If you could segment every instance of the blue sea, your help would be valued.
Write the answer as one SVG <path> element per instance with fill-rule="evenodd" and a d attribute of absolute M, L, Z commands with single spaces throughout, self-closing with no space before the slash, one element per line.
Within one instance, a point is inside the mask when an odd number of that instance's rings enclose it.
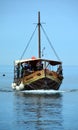
<path fill-rule="evenodd" d="M 11 84 L 13 81 L 13 66 L 0 66 L 0 130 L 78 130 L 78 66 L 64 66 L 63 69 L 64 79 L 62 84 L 61 85 L 59 90 L 57 91 L 43 91 L 45 90 L 39 91 L 32 91 L 14 92 L 11 88 Z"/>

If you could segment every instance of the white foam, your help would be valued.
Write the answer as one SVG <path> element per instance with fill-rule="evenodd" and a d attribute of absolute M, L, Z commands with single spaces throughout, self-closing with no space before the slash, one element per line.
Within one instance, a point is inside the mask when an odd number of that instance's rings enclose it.
<path fill-rule="evenodd" d="M 62 93 L 66 91 L 58 90 L 25 90 L 21 92 L 23 92 L 29 94 L 27 93 L 38 94 L 51 94 Z"/>

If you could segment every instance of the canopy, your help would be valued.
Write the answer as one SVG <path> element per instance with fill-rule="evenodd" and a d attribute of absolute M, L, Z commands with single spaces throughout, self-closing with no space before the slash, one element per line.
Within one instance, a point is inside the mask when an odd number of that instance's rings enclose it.
<path fill-rule="evenodd" d="M 32 64 L 35 64 L 40 61 L 44 61 L 49 63 L 50 64 L 54 66 L 55 65 L 63 64 L 61 63 L 63 62 L 51 60 L 38 58 L 36 59 L 27 59 L 17 60 L 15 61 L 15 65 L 16 65 L 29 62 Z"/>

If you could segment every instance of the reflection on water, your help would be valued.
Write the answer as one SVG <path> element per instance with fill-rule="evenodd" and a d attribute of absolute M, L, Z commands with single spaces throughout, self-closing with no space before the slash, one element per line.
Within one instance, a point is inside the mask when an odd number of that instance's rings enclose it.
<path fill-rule="evenodd" d="M 58 90 L 60 91 L 52 92 L 54 91 L 42 92 L 39 91 L 34 93 L 35 92 L 16 92 L 12 91 L 11 86 L 12 81 L 13 83 L 13 76 L 12 67 L 4 67 L 2 66 L 0 70 L 0 130 L 77 130 L 78 128 L 78 85 L 78 67 L 65 67 L 63 73 L 64 71 L 64 79 L 60 89 Z M 2 75 L 5 74 L 5 76 Z M 72 75 L 73 73 L 73 77 Z"/>
<path fill-rule="evenodd" d="M 52 94 L 29 94 L 22 92 L 16 92 L 15 94 L 14 105 L 14 109 L 15 117 L 17 117 L 16 120 L 16 125 L 15 123 L 17 130 L 19 127 L 19 130 L 22 129 L 43 130 L 51 129 L 52 130 L 52 129 L 59 130 L 63 129 L 62 122 L 63 124 L 62 113 L 62 95 L 60 93 Z"/>

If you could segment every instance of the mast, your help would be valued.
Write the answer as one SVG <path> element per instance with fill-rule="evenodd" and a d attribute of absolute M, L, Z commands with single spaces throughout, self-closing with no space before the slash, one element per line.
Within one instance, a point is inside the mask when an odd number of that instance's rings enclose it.
<path fill-rule="evenodd" d="M 38 12 L 38 58 L 41 58 L 41 43 L 40 30 L 40 24 L 41 26 L 40 19 L 40 12 Z"/>

